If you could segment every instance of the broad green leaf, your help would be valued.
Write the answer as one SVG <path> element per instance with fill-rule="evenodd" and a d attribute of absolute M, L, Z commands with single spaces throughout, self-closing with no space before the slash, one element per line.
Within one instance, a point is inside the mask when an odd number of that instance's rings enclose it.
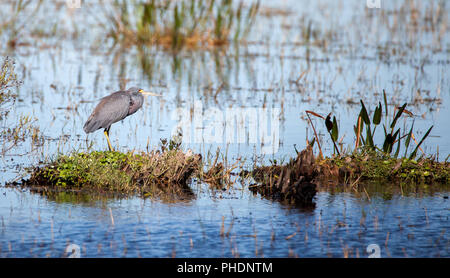
<path fill-rule="evenodd" d="M 387 118 L 388 116 L 388 110 L 387 99 L 385 90 L 383 88 L 383 93 L 385 108 L 385 112 Z"/>
<path fill-rule="evenodd" d="M 334 117 L 333 115 L 332 131 L 332 138 L 335 143 L 338 139 L 338 127 L 336 119 L 335 115 Z"/>
<path fill-rule="evenodd" d="M 380 102 L 379 103 L 379 104 L 375 110 L 373 118 L 373 122 L 375 126 L 376 125 L 380 124 L 381 120 L 382 110 L 382 106 Z"/>
<path fill-rule="evenodd" d="M 412 133 L 414 125 L 414 120 L 411 127 L 411 128 L 405 140 L 405 156 L 406 158 L 406 154 L 410 144 L 411 136 L 412 138 Z"/>
<path fill-rule="evenodd" d="M 362 100 L 360 100 L 362 106 L 361 110 L 360 115 L 365 123 L 367 124 L 365 125 L 370 125 L 370 120 L 365 106 Z"/>
<path fill-rule="evenodd" d="M 394 143 L 393 136 L 389 133 L 388 133 L 385 138 L 385 140 L 383 146 L 383 151 L 386 153 L 390 153 L 392 151 L 392 147 L 393 141 Z"/>
<path fill-rule="evenodd" d="M 328 132 L 332 132 L 331 131 L 333 128 L 333 124 L 331 120 L 331 113 L 329 114 L 328 115 L 325 120 L 325 124 L 328 131 Z"/>

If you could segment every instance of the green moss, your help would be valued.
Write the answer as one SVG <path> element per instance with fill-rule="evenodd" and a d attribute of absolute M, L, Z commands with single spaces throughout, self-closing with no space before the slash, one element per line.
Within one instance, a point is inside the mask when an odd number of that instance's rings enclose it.
<path fill-rule="evenodd" d="M 42 169 L 40 173 L 47 179 L 49 183 L 57 186 L 68 187 L 79 187 L 88 185 L 92 186 L 100 183 L 106 187 L 112 187 L 116 185 L 126 186 L 131 180 L 127 174 L 122 170 L 125 166 L 127 162 L 126 159 L 127 155 L 116 152 L 94 152 L 90 153 L 76 153 L 69 156 L 63 155 L 59 157 L 50 165 Z M 132 159 L 128 163 L 133 163 Z"/>

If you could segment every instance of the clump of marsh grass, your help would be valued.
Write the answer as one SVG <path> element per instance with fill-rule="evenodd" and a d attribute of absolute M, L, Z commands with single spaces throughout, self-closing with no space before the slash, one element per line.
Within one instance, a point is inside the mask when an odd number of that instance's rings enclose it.
<path fill-rule="evenodd" d="M 23 37 L 23 32 L 27 29 L 26 26 L 31 24 L 32 20 L 37 13 L 40 9 L 43 2 L 43 0 L 34 1 L 30 0 L 20 0 L 16 1 L 6 1 L 10 3 L 1 3 L 3 7 L 10 4 L 9 9 L 8 8 L 0 10 L 0 42 L 3 36 L 5 36 L 6 45 L 10 47 L 14 47 L 21 43 L 19 38 Z"/>
<path fill-rule="evenodd" d="M 4 154 L 20 143 L 31 137 L 33 143 L 41 143 L 43 138 L 38 127 L 34 125 L 36 120 L 30 116 L 22 115 L 13 123 L 9 123 L 9 113 L 14 105 L 16 100 L 16 95 L 11 92 L 12 87 L 13 88 L 19 87 L 21 83 L 18 79 L 15 70 L 15 64 L 10 58 L 6 57 L 3 62 L 0 69 L 0 120 L 1 124 L 0 131 L 0 139 L 1 147 L 0 151 Z"/>
<path fill-rule="evenodd" d="M 366 150 L 367 151 L 326 158 L 319 163 L 318 168 L 318 176 L 324 180 L 340 180 L 347 184 L 355 184 L 360 181 L 369 180 L 381 180 L 393 182 L 405 182 L 421 184 L 437 184 L 441 183 L 446 184 L 450 182 L 450 165 L 447 161 L 443 162 L 439 162 L 432 158 L 419 158 L 418 160 L 405 158 L 396 158 L 381 152 Z"/>
<path fill-rule="evenodd" d="M 304 17 L 302 17 L 300 24 L 301 36 L 302 44 L 315 46 L 320 47 L 326 49 L 329 43 L 338 40 L 338 34 L 336 30 L 331 28 L 329 29 L 324 28 L 320 23 L 315 20 Z"/>
<path fill-rule="evenodd" d="M 427 2 L 417 1 L 400 1 L 395 5 L 395 9 L 387 12 L 375 13 L 369 9 L 366 10 L 366 16 L 377 21 L 377 29 L 385 29 L 391 36 L 386 43 L 386 48 L 390 49 L 399 43 L 407 45 L 407 49 L 415 49 L 427 47 L 431 47 L 434 51 L 442 49 L 445 45 L 445 35 L 448 31 L 448 7 L 446 1 L 431 1 Z"/>
<path fill-rule="evenodd" d="M 0 69 L 0 104 L 2 104 L 15 99 L 11 93 L 10 89 L 14 87 L 19 87 L 20 83 L 15 72 L 15 66 L 14 62 L 8 57 L 6 57 L 3 62 Z M 2 115 L 0 113 L 0 118 Z"/>
<path fill-rule="evenodd" d="M 322 158 L 318 166 L 319 175 L 326 179 L 334 177 L 348 181 L 352 180 L 383 179 L 383 180 L 417 182 L 430 184 L 437 182 L 449 183 L 450 179 L 450 165 L 447 161 L 443 162 L 437 161 L 434 156 L 426 157 L 421 146 L 432 130 L 433 126 L 428 129 L 420 140 L 416 140 L 414 133 L 414 121 L 410 126 L 398 127 L 399 120 L 405 116 L 412 117 L 413 113 L 406 109 L 406 103 L 399 107 L 395 106 L 394 109 L 389 109 L 385 91 L 383 91 L 384 105 L 380 102 L 374 109 L 373 115 L 370 115 L 363 101 L 361 100 L 361 109 L 354 125 L 355 139 L 356 137 L 354 151 L 345 153 L 342 148 L 338 149 L 339 139 L 339 131 L 336 116 L 331 121 L 331 113 L 326 117 L 312 111 L 307 111 L 309 123 L 312 127 L 314 132 L 314 140 L 310 143 L 312 147 L 316 141 L 320 154 L 318 158 Z M 335 156 L 328 158 L 324 158 L 315 127 L 311 121 L 310 114 L 323 120 L 334 146 Z M 384 140 L 377 144 L 375 134 L 377 129 L 383 128 Z M 423 154 L 416 160 L 419 149 Z M 401 154 L 401 148 L 404 148 L 403 154 Z M 408 154 L 412 146 L 413 150 Z"/>
<path fill-rule="evenodd" d="M 172 0 L 168 1 L 151 0 L 144 2 L 115 1 L 109 5 L 109 10 L 104 13 L 109 25 L 104 27 L 109 29 L 108 34 L 115 42 L 130 44 L 159 45 L 175 50 L 185 47 L 191 48 L 208 47 L 224 45 L 245 39 L 253 24 L 259 7 L 259 2 L 253 3 L 246 9 L 242 1 L 236 5 L 232 0 L 225 0 L 217 1 L 211 0 L 189 1 L 185 0 L 177 1 Z"/>
<path fill-rule="evenodd" d="M 232 165 L 229 165 L 226 154 L 222 153 L 218 148 L 214 156 L 212 153 L 208 153 L 206 159 L 204 159 L 202 167 L 203 170 L 197 173 L 197 178 L 203 182 L 208 184 L 210 188 L 217 189 L 229 189 L 237 181 L 231 177 L 238 175 L 234 172 L 237 168 L 242 167 L 243 163 L 240 158 L 235 161 Z"/>
<path fill-rule="evenodd" d="M 140 195 L 138 196 L 157 198 L 168 201 L 191 199 L 194 194 L 189 186 L 190 180 L 195 178 L 209 185 L 210 189 L 228 189 L 232 183 L 231 179 L 232 171 L 237 168 L 236 163 L 230 167 L 224 162 L 218 162 L 219 150 L 213 163 L 206 164 L 200 154 L 195 154 L 190 150 L 184 152 L 181 148 L 181 141 L 175 138 L 170 140 L 162 139 L 159 149 L 147 152 L 114 152 L 108 151 L 76 152 L 66 155 L 60 155 L 39 167 L 30 168 L 31 175 L 27 180 L 23 179 L 21 183 L 16 182 L 11 184 L 24 186 L 34 191 L 47 194 L 52 193 L 67 192 L 83 194 L 102 194 L 120 196 Z"/>
<path fill-rule="evenodd" d="M 45 186 L 58 190 L 62 190 L 86 192 L 92 191 L 99 192 L 114 192 L 128 195 L 133 194 L 156 197 L 165 194 L 189 194 L 190 190 L 187 183 L 192 174 L 200 169 L 201 155 L 195 155 L 190 151 L 184 152 L 178 148 L 169 148 L 165 145 L 158 150 L 138 153 L 130 152 L 125 153 L 105 151 L 83 152 L 66 155 L 61 155 L 46 165 L 32 169 L 31 177 L 23 183 L 30 187 Z"/>
<path fill-rule="evenodd" d="M 5 127 L 0 130 L 0 140 L 3 144 L 1 150 L 3 154 L 10 150 L 16 146 L 18 146 L 20 142 L 23 142 L 29 138 L 31 138 L 32 143 L 37 146 L 42 145 L 44 138 L 40 131 L 39 127 L 35 125 L 37 119 L 27 116 L 21 115 L 16 123 L 11 127 Z"/>

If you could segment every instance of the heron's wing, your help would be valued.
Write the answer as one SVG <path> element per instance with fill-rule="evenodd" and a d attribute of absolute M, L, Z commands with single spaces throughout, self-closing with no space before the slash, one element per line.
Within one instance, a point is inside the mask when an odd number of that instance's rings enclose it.
<path fill-rule="evenodd" d="M 130 103 L 130 97 L 128 93 L 121 91 L 119 91 L 103 98 L 102 98 L 100 102 L 96 107 L 85 124 L 84 127 L 85 132 L 88 133 L 92 132 L 101 128 L 108 128 L 112 124 L 125 118 L 128 114 Z"/>

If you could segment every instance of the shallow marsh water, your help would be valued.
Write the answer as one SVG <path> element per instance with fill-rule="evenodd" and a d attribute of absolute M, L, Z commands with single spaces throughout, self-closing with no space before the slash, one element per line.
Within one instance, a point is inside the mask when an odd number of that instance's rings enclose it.
<path fill-rule="evenodd" d="M 338 118 L 344 145 L 353 142 L 353 125 L 360 108 L 358 102 L 362 98 L 368 107 L 374 107 L 382 98 L 381 90 L 385 88 L 391 107 L 410 102 L 419 139 L 431 124 L 434 130 L 423 146 L 425 153 L 438 153 L 441 161 L 450 153 L 448 116 L 450 108 L 448 5 L 443 5 L 444 12 L 439 21 L 438 0 L 425 3 L 417 1 L 382 1 L 381 9 L 367 9 L 365 1 L 262 1 L 260 14 L 246 44 L 211 50 L 184 50 L 175 55 L 157 47 L 114 47 L 100 26 L 102 6 L 95 2 L 85 3 L 78 9 L 69 9 L 63 1 L 44 1 L 32 24 L 26 25 L 17 48 L 2 48 L 0 56 L 9 56 L 16 61 L 16 70 L 23 83 L 16 91 L 18 98 L 3 126 L 9 126 L 21 115 L 33 115 L 45 139 L 42 145 L 35 145 L 29 139 L 3 155 L 0 165 L 2 184 L 15 179 L 23 173 L 23 169 L 62 152 L 108 148 L 101 132 L 85 136 L 82 126 L 98 100 L 126 83 L 126 87 L 135 85 L 163 94 L 158 98 L 147 98 L 142 110 L 111 128 L 112 143 L 121 150 L 144 150 L 157 147 L 160 138 L 170 138 L 179 124 L 183 128 L 183 147 L 202 153 L 206 157 L 220 147 L 231 164 L 241 156 L 250 166 L 254 161 L 287 160 L 295 154 L 293 144 L 300 150 L 313 135 L 305 118 L 304 110 L 312 110 L 325 115 L 331 112 Z M 228 192 L 215 192 L 200 184 L 192 183 L 196 198 L 175 203 L 140 198 L 114 199 L 68 196 L 46 197 L 23 190 L 0 187 L 0 257 L 61 257 L 68 243 L 80 244 L 82 257 L 171 257 L 257 257 L 319 257 L 368 256 L 366 249 L 369 244 L 379 244 L 382 257 L 449 257 L 449 188 L 446 184 L 424 193 L 407 193 L 397 190 L 369 190 L 369 199 L 364 193 L 347 190 L 328 190 L 317 193 L 315 208 L 305 210 L 287 206 L 251 195 L 239 182 Z M 225 121 L 230 113 L 253 113 L 257 114 L 257 123 L 245 122 L 244 143 L 239 142 L 239 129 L 235 127 L 228 138 L 226 132 L 235 122 Z M 316 122 L 327 155 L 332 154 L 332 146 L 323 126 Z M 432 20 L 423 22 L 429 9 Z M 308 37 L 304 32 L 309 24 L 312 31 Z M 264 130 L 266 141 L 263 146 L 260 135 Z M 6 32 L 1 34 L 2 44 L 6 41 Z M 418 21 L 418 30 L 414 29 L 414 20 Z M 0 4 L 9 7 L 10 0 Z"/>
<path fill-rule="evenodd" d="M 367 247 L 371 244 L 377 244 L 380 248 L 380 257 L 446 257 L 450 255 L 448 234 L 449 224 L 449 211 L 448 192 L 435 192 L 431 194 L 416 194 L 385 196 L 381 194 L 372 194 L 370 200 L 350 193 L 319 192 L 317 196 L 315 209 L 302 209 L 289 207 L 242 192 L 230 194 L 214 194 L 197 192 L 199 196 L 191 201 L 171 203 L 134 198 L 121 200 L 79 201 L 61 201 L 65 199 L 49 200 L 38 195 L 2 189 L 2 225 L 0 233 L 2 237 L 1 257 L 64 257 L 66 247 L 72 243 L 81 246 L 81 257 L 322 257 L 368 257 Z"/>

